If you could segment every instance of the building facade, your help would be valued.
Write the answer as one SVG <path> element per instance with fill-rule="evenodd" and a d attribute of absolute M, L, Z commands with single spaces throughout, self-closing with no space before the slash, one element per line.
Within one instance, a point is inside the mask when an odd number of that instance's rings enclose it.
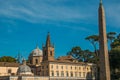
<path fill-rule="evenodd" d="M 12 75 L 16 75 L 18 67 L 19 67 L 19 64 L 17 63 L 4 62 L 0 62 L 0 76 L 7 76 Z"/>
<path fill-rule="evenodd" d="M 91 63 L 78 62 L 78 61 L 74 59 L 70 56 L 62 56 L 57 59 L 54 58 L 54 47 L 51 43 L 50 38 L 50 34 L 49 32 L 46 39 L 46 43 L 47 44 L 43 45 L 43 58 L 41 63 L 40 61 L 40 63 L 36 65 L 36 62 L 34 62 L 31 64 L 30 64 L 32 71 L 35 75 L 40 76 L 49 77 L 50 79 L 59 80 L 68 80 L 66 79 L 71 80 L 79 80 L 83 79 L 83 80 L 87 79 L 91 79 L 94 80 L 97 76 L 96 77 L 97 72 L 96 65 Z M 31 58 L 35 58 L 33 55 Z"/>
<path fill-rule="evenodd" d="M 29 59 L 29 63 L 33 65 L 40 65 L 43 59 L 43 54 L 42 49 L 41 51 L 37 45 L 36 49 L 33 50 L 30 54 L 28 58 Z"/>

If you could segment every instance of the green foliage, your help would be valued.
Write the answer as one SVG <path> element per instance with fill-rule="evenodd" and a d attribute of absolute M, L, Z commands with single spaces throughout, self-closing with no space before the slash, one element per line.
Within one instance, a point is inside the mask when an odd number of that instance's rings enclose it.
<path fill-rule="evenodd" d="M 0 57 L 0 62 L 16 62 L 16 59 L 10 56 L 2 56 L 4 57 Z"/>
<path fill-rule="evenodd" d="M 109 41 L 110 39 L 111 43 L 115 38 L 116 32 L 111 32 L 107 33 L 107 37 Z"/>
<path fill-rule="evenodd" d="M 68 52 L 67 55 L 71 55 L 71 56 L 79 61 L 88 62 L 92 57 L 93 59 L 93 53 L 88 50 L 83 50 L 78 46 L 74 47 L 71 49 L 72 50 Z"/>
<path fill-rule="evenodd" d="M 110 43 L 110 47 L 112 50 L 112 42 L 115 40 L 116 36 L 116 32 L 108 32 L 107 35 L 107 39 Z"/>
<path fill-rule="evenodd" d="M 97 42 L 98 44 L 99 36 L 97 35 L 92 35 L 87 37 L 84 39 L 89 41 L 94 45 L 92 46 L 96 46 Z"/>
<path fill-rule="evenodd" d="M 118 34 L 117 39 L 119 42 L 120 40 L 120 34 Z"/>
<path fill-rule="evenodd" d="M 120 46 L 120 33 L 115 40 L 113 40 L 115 41 L 111 43 L 111 47 L 113 48 L 118 47 Z"/>
<path fill-rule="evenodd" d="M 112 49 L 110 52 L 110 61 L 111 73 L 112 79 L 118 80 L 120 78 L 119 74 L 120 76 L 120 46 L 113 48 Z M 118 70 L 118 72 L 115 71 Z"/>
<path fill-rule="evenodd" d="M 120 46 L 113 48 L 110 53 L 111 57 L 110 55 L 110 59 L 111 63 L 110 61 L 111 65 L 111 66 L 113 69 L 118 68 L 120 69 Z"/>
<path fill-rule="evenodd" d="M 97 47 L 98 42 L 99 40 L 99 36 L 97 35 L 92 35 L 85 38 L 85 40 L 88 40 L 93 46 L 95 51 L 95 55 L 98 56 Z"/>
<path fill-rule="evenodd" d="M 111 48 L 109 52 L 111 53 L 109 53 L 110 59 L 110 64 L 111 70 L 112 80 L 118 80 L 120 78 L 119 74 L 120 76 L 120 34 L 116 36 L 116 32 L 109 32 L 108 34 L 107 32 L 107 36 L 109 43 L 110 41 L 110 46 Z M 97 45 L 99 42 L 99 36 L 97 35 L 92 35 L 85 38 L 85 40 L 87 40 L 91 43 L 95 50 L 95 53 L 90 52 L 92 51 L 86 50 L 82 50 L 79 46 L 75 47 L 73 47 L 71 51 L 68 52 L 68 55 L 70 55 L 74 57 L 76 59 L 80 61 L 82 61 L 96 63 L 98 68 L 99 68 L 99 52 L 97 50 Z M 118 71 L 119 72 L 115 72 L 116 68 Z M 99 70 L 98 71 L 99 73 Z"/>

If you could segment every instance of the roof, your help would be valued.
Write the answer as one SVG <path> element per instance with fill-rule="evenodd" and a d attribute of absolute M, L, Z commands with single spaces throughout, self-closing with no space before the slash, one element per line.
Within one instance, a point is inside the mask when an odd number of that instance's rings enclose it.
<path fill-rule="evenodd" d="M 0 62 L 0 67 L 19 67 L 20 64 L 19 63 L 11 62 Z"/>
<path fill-rule="evenodd" d="M 57 59 L 60 60 L 73 60 L 72 56 L 68 55 L 70 56 L 61 56 Z"/>
<path fill-rule="evenodd" d="M 21 66 L 20 65 L 17 71 L 17 74 L 20 75 L 33 75 L 31 71 L 31 68 L 30 67 L 26 65 L 26 61 L 24 59 L 23 62 Z"/>
<path fill-rule="evenodd" d="M 38 47 L 32 51 L 30 55 L 31 56 L 43 56 L 43 54 L 42 50 L 38 49 L 40 48 Z"/>
<path fill-rule="evenodd" d="M 91 66 L 96 65 L 92 63 L 80 62 L 72 57 L 73 56 L 62 56 L 58 58 L 58 59 L 50 61 L 47 61 L 45 62 L 56 63 L 68 64 L 72 64 L 75 65 L 73 64 L 78 65 L 93 65 Z M 44 62 L 43 61 L 43 63 L 44 63 Z"/>
<path fill-rule="evenodd" d="M 42 63 L 46 63 L 59 64 L 63 64 L 76 65 L 80 65 L 84 66 L 82 65 L 91 66 L 95 66 L 95 64 L 93 63 L 88 63 L 82 62 L 78 62 L 72 61 L 74 62 L 70 61 L 67 61 L 59 60 L 56 60 L 52 61 L 46 61 Z"/>

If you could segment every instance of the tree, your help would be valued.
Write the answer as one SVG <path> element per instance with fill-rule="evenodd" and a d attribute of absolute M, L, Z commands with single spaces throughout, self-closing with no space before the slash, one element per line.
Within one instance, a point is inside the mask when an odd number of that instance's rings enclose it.
<path fill-rule="evenodd" d="M 113 40 L 115 41 L 111 43 L 111 47 L 113 48 L 118 47 L 120 46 L 120 33 L 115 40 Z"/>
<path fill-rule="evenodd" d="M 4 57 L 0 57 L 0 62 L 16 62 L 16 59 L 10 56 L 2 56 Z"/>
<path fill-rule="evenodd" d="M 94 53 L 88 50 L 83 50 L 82 53 L 82 57 L 85 63 L 86 62 L 94 62 L 92 61 L 95 55 L 94 54 Z"/>
<path fill-rule="evenodd" d="M 113 41 L 114 41 L 116 37 L 115 38 L 116 32 L 110 32 L 108 33 L 107 34 L 107 38 L 109 42 L 110 40 L 110 48 L 112 48 L 112 46 L 111 46 Z"/>
<path fill-rule="evenodd" d="M 99 39 L 99 36 L 97 35 L 92 35 L 85 38 L 85 40 L 87 40 L 93 45 L 95 52 L 96 56 L 98 56 L 97 48 L 97 44 Z"/>
<path fill-rule="evenodd" d="M 81 55 L 82 53 L 82 49 L 78 46 L 74 47 L 71 49 L 72 50 L 68 52 L 67 55 L 70 55 L 74 58 L 80 61 L 82 61 Z"/>
<path fill-rule="evenodd" d="M 118 34 L 117 39 L 120 43 L 120 34 Z"/>
<path fill-rule="evenodd" d="M 111 62 L 112 60 L 111 64 L 114 64 L 112 66 L 115 70 L 115 68 L 119 68 L 120 70 L 120 45 L 119 47 L 113 48 L 110 53 L 111 55 Z"/>
<path fill-rule="evenodd" d="M 88 62 L 93 56 L 92 52 L 91 52 L 88 50 L 83 50 L 78 46 L 74 47 L 71 49 L 72 50 L 68 52 L 67 55 L 71 55 L 71 56 L 79 61 Z"/>
<path fill-rule="evenodd" d="M 113 48 L 112 49 L 110 53 L 110 63 L 112 76 L 112 79 L 114 79 L 118 80 L 120 78 L 119 73 L 120 75 L 120 46 Z M 118 71 L 118 72 L 117 73 L 117 71 Z"/>
<path fill-rule="evenodd" d="M 113 42 L 115 38 L 116 32 L 108 32 L 107 35 L 108 40 L 110 40 L 111 44 Z"/>

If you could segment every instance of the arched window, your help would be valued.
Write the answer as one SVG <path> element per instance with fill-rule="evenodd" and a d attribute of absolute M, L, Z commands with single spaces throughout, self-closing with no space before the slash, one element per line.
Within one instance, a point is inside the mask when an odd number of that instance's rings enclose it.
<path fill-rule="evenodd" d="M 71 68 L 72 70 L 72 65 Z"/>
<path fill-rule="evenodd" d="M 38 59 L 35 59 L 35 63 L 38 64 Z"/>
<path fill-rule="evenodd" d="M 68 78 L 69 76 L 69 74 L 67 70 L 66 75 Z"/>
<path fill-rule="evenodd" d="M 50 51 L 50 56 L 52 56 L 52 51 Z"/>
<path fill-rule="evenodd" d="M 63 69 L 63 66 L 61 66 L 61 69 Z"/>
<path fill-rule="evenodd" d="M 46 57 L 47 52 L 46 54 L 46 50 L 44 54 Z"/>
<path fill-rule="evenodd" d="M 71 77 L 73 77 L 73 72 L 71 72 Z"/>
<path fill-rule="evenodd" d="M 57 76 L 59 76 L 59 71 L 56 71 Z"/>
<path fill-rule="evenodd" d="M 51 69 L 53 69 L 53 65 L 51 65 Z"/>
<path fill-rule="evenodd" d="M 51 72 L 52 76 L 54 76 L 54 71 Z"/>

